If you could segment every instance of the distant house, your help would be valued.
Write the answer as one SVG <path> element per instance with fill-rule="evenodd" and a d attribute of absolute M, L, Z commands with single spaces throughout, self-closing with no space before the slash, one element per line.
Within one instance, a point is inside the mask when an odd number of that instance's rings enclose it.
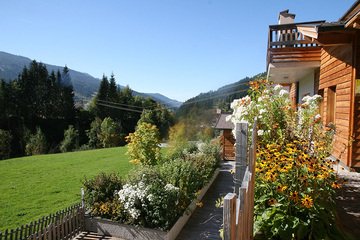
<path fill-rule="evenodd" d="M 234 127 L 233 123 L 230 121 L 226 121 L 226 117 L 232 114 L 225 113 L 221 113 L 216 123 L 214 128 L 221 131 L 220 139 L 221 143 L 222 151 L 222 159 L 225 160 L 235 160 L 235 146 L 234 148 L 235 140 L 232 131 Z"/>
<path fill-rule="evenodd" d="M 320 110 L 324 124 L 334 123 L 336 127 L 336 134 L 333 148 L 332 157 L 338 159 L 345 165 L 349 167 L 360 167 L 360 1 L 356 1 L 344 15 L 336 22 L 317 21 L 294 23 L 295 15 L 286 10 L 279 14 L 279 25 L 269 25 L 269 33 L 267 57 L 267 76 L 270 80 L 288 87 L 293 105 L 299 104 L 304 96 L 318 94 L 324 98 Z"/>

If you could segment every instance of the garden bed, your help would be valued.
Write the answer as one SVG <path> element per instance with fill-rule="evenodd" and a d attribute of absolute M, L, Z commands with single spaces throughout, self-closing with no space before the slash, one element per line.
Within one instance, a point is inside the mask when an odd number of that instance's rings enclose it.
<path fill-rule="evenodd" d="M 169 231 L 163 231 L 155 229 L 151 229 L 147 228 L 130 225 L 123 224 L 109 220 L 96 217 L 92 217 L 89 215 L 85 216 L 85 231 L 97 232 L 96 233 L 125 239 L 144 240 L 150 240 L 161 239 L 172 240 L 176 238 L 189 219 L 196 208 L 196 203 L 200 201 L 206 193 L 215 180 L 219 173 L 219 168 L 214 173 L 208 184 L 203 187 L 200 192 L 196 199 L 194 199 L 185 212 L 177 221 Z"/>

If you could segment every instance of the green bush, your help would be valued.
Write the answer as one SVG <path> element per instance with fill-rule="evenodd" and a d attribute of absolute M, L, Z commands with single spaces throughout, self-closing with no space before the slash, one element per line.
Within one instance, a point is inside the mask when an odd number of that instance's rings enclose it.
<path fill-rule="evenodd" d="M 177 220 L 179 216 L 183 213 L 183 209 L 179 208 L 180 203 L 179 200 L 179 188 L 171 184 L 169 184 L 159 172 L 157 166 L 140 166 L 128 174 L 128 181 L 118 193 L 120 201 L 124 207 L 124 212 L 126 215 L 127 223 L 147 227 L 163 229 L 169 229 Z"/>
<path fill-rule="evenodd" d="M 121 178 L 117 174 L 113 173 L 108 174 L 104 173 L 101 173 L 91 179 L 85 179 L 83 183 L 84 187 L 85 193 L 84 197 L 86 205 L 90 210 L 93 215 L 111 219 L 118 220 L 122 218 L 122 208 L 121 204 L 118 200 L 116 193 L 121 189 L 123 185 Z"/>
<path fill-rule="evenodd" d="M 101 124 L 102 122 L 100 118 L 95 118 L 95 120 L 91 122 L 90 129 L 86 131 L 86 134 L 89 139 L 88 146 L 93 149 L 97 148 L 101 148 L 101 142 L 99 138 L 101 131 Z"/>
<path fill-rule="evenodd" d="M 34 155 L 41 154 L 45 154 L 47 150 L 47 143 L 46 138 L 42 131 L 41 131 L 40 127 L 37 127 L 36 133 L 31 135 L 30 136 L 25 148 L 25 151 L 27 155 Z"/>
<path fill-rule="evenodd" d="M 101 128 L 100 136 L 98 136 L 103 148 L 114 147 L 119 146 L 120 142 L 120 125 L 112 119 L 109 116 L 102 121 L 100 128 Z"/>
<path fill-rule="evenodd" d="M 68 129 L 65 130 L 64 135 L 64 139 L 60 144 L 60 151 L 63 152 L 67 152 L 72 151 L 76 149 L 76 141 L 79 136 L 79 134 L 77 130 L 71 125 L 69 125 Z"/>
<path fill-rule="evenodd" d="M 132 140 L 129 144 L 130 151 L 136 151 L 137 155 L 133 155 L 132 159 L 142 159 L 137 167 L 129 172 L 124 185 L 112 185 L 112 181 L 109 180 L 109 176 L 103 175 L 98 176 L 94 179 L 85 181 L 87 203 L 94 215 L 115 219 L 124 223 L 165 230 L 169 230 L 187 208 L 198 192 L 209 180 L 218 164 L 219 154 L 219 147 L 214 143 L 198 144 L 192 143 L 186 148 L 181 150 L 181 158 L 174 159 L 169 157 L 165 162 L 161 162 L 153 158 L 160 153 L 158 146 L 157 138 L 156 127 L 147 123 L 140 123 L 135 133 L 128 136 Z M 144 153 L 146 149 L 156 150 L 149 155 Z M 117 194 L 113 196 L 115 189 Z M 132 155 L 136 152 L 130 152 Z"/>
<path fill-rule="evenodd" d="M 0 159 L 5 159 L 9 158 L 11 150 L 11 144 L 12 136 L 10 132 L 2 129 L 0 129 Z"/>
<path fill-rule="evenodd" d="M 129 134 L 126 138 L 128 145 L 128 156 L 130 154 L 131 162 L 135 164 L 148 165 L 155 165 L 161 160 L 160 145 L 159 132 L 156 126 L 145 122 L 139 122 L 135 132 Z"/>
<path fill-rule="evenodd" d="M 196 167 L 191 161 L 185 161 L 181 159 L 175 159 L 177 160 L 170 161 L 162 165 L 159 170 L 162 177 L 164 179 L 169 183 L 179 188 L 180 190 L 180 208 L 183 210 L 187 208 L 191 201 L 195 198 L 196 192 L 202 188 L 204 184 L 204 180 L 201 175 L 201 174 Z"/>

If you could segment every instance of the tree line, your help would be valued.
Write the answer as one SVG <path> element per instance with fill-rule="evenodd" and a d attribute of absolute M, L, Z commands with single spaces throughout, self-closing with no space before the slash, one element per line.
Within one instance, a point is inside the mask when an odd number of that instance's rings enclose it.
<path fill-rule="evenodd" d="M 118 88 L 113 73 L 109 79 L 104 75 L 100 83 L 99 90 L 86 108 L 75 108 L 74 95 L 69 69 L 65 66 L 62 71 L 49 72 L 44 64 L 32 60 L 29 66 L 25 66 L 17 78 L 9 82 L 0 81 L 0 160 L 12 157 L 37 154 L 63 152 L 81 149 L 89 149 L 125 145 L 125 137 L 130 133 L 135 131 L 135 126 L 139 120 L 153 124 L 159 128 L 162 138 L 166 138 L 169 127 L 175 122 L 173 113 L 152 99 L 133 95 L 132 91 L 128 86 L 122 89 Z"/>

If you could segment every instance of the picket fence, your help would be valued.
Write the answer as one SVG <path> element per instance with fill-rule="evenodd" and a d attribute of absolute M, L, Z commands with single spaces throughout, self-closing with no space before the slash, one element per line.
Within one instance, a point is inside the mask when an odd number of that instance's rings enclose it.
<path fill-rule="evenodd" d="M 256 155 L 257 133 L 257 123 L 256 119 L 252 129 L 251 142 L 250 148 L 248 145 L 248 137 L 249 133 L 248 128 L 249 128 L 248 123 L 238 123 L 236 126 L 236 151 L 235 174 L 234 180 L 235 188 L 235 193 L 228 193 L 224 198 L 223 218 L 224 236 L 224 240 L 246 240 L 253 239 L 254 209 L 254 187 L 255 165 Z"/>
<path fill-rule="evenodd" d="M 7 229 L 3 232 L 0 232 L 0 240 L 21 240 L 25 239 L 36 240 L 56 240 L 71 239 L 80 233 L 84 228 L 84 207 L 82 203 L 79 203 L 65 209 L 41 218 L 28 224 L 22 226 L 11 230 Z"/>

